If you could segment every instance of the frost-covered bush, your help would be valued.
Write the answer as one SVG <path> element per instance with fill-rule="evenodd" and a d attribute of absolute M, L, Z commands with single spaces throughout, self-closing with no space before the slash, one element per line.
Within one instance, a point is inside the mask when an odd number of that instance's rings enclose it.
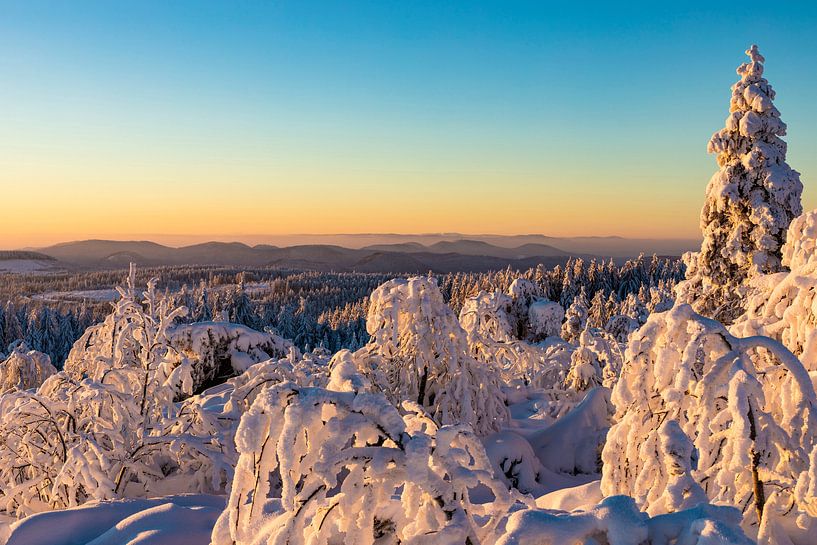
<path fill-rule="evenodd" d="M 507 342 L 515 339 L 511 316 L 512 301 L 510 297 L 500 292 L 489 292 L 481 291 L 477 296 L 466 298 L 459 315 L 459 323 L 470 338 L 476 340 L 480 339 L 501 342 Z"/>
<path fill-rule="evenodd" d="M 696 311 L 729 324 L 743 311 L 746 280 L 758 275 L 778 272 L 782 269 L 781 251 L 789 223 L 802 212 L 800 199 L 803 187 L 798 174 L 786 164 L 786 144 L 780 137 L 786 135 L 786 125 L 780 120 L 780 113 L 772 102 L 776 94 L 763 75 L 763 57 L 754 45 L 746 51 L 751 60 L 739 66 L 737 70 L 740 80 L 732 86 L 732 96 L 726 126 L 712 136 L 707 150 L 717 155 L 719 169 L 707 186 L 705 203 L 701 213 L 701 226 L 704 238 L 700 252 L 686 255 L 687 281 L 679 286 L 679 295 L 684 302 L 692 303 Z"/>
<path fill-rule="evenodd" d="M 503 380 L 508 384 L 534 385 L 547 388 L 557 387 L 563 382 L 570 356 L 564 347 L 554 346 L 543 347 L 530 344 L 515 337 L 510 316 L 512 301 L 509 296 L 501 292 L 481 292 L 477 295 L 466 299 L 459 316 L 459 321 L 464 330 L 471 353 L 477 361 L 499 371 Z M 531 309 L 537 308 L 541 304 L 551 305 L 543 300 L 536 300 L 531 305 Z"/>
<path fill-rule="evenodd" d="M 62 372 L 52 376 L 36 391 L 14 391 L 0 397 L 0 508 L 9 514 L 20 517 L 45 510 L 75 506 L 90 500 L 104 500 L 125 497 L 142 497 L 184 492 L 213 492 L 224 489 L 232 469 L 223 463 L 218 438 L 208 435 L 197 436 L 179 429 L 173 431 L 173 417 L 149 424 L 141 406 L 133 396 L 110 385 L 89 380 L 75 381 Z"/>
<path fill-rule="evenodd" d="M 555 302 L 543 299 L 539 299 L 531 303 L 528 309 L 528 333 L 530 342 L 537 342 L 545 339 L 549 337 L 558 337 L 560 333 L 562 323 L 564 320 L 565 313 L 561 305 Z"/>
<path fill-rule="evenodd" d="M 25 344 L 15 347 L 6 359 L 0 362 L 0 393 L 4 393 L 14 389 L 21 390 L 38 387 L 50 376 L 58 371 L 52 366 L 49 355 L 33 350 L 26 350 Z"/>
<path fill-rule="evenodd" d="M 286 356 L 293 344 L 271 333 L 257 331 L 241 325 L 224 322 L 197 322 L 190 324 L 169 323 L 164 332 L 163 342 L 167 345 L 170 355 L 180 361 L 185 358 L 191 367 L 192 391 L 197 392 L 244 371 L 252 364 Z M 130 320 L 129 314 L 120 314 L 115 310 L 102 323 L 89 327 L 74 345 L 64 365 L 65 371 L 78 380 L 84 377 L 99 378 L 106 369 L 106 363 L 112 359 L 111 349 L 117 345 L 115 341 Z M 136 354 L 122 354 L 132 360 Z"/>
<path fill-rule="evenodd" d="M 372 383 L 397 405 L 407 399 L 422 405 L 439 424 L 470 424 L 479 435 L 496 431 L 509 418 L 498 370 L 475 359 L 472 355 L 466 334 L 453 312 L 445 303 L 435 281 L 429 278 L 415 277 L 407 280 L 397 279 L 389 281 L 377 288 L 370 297 L 367 326 L 371 341 L 354 355 L 360 369 L 371 379 Z"/>
<path fill-rule="evenodd" d="M 792 271 L 756 277 L 752 282 L 745 313 L 737 319 L 730 329 L 737 336 L 762 335 L 771 337 L 780 341 L 799 358 L 809 371 L 817 371 L 817 254 L 814 247 L 817 242 L 817 209 L 804 214 L 793 221 L 789 227 L 783 251 L 783 265 Z"/>
<path fill-rule="evenodd" d="M 608 498 L 591 510 L 569 513 L 536 509 L 529 497 L 519 495 L 494 476 L 493 469 L 478 439 L 462 426 L 437 427 L 419 414 L 401 414 L 380 394 L 367 393 L 361 377 L 354 378 L 351 365 L 341 365 L 334 370 L 331 382 L 350 385 L 342 391 L 299 387 L 289 382 L 265 388 L 242 419 L 236 438 L 240 456 L 226 508 L 213 529 L 213 545 L 323 545 L 346 543 L 360 545 L 457 545 L 585 543 L 608 543 L 618 545 L 702 545 L 713 543 L 745 545 L 749 543 L 738 526 L 740 515 L 735 508 L 701 505 L 692 510 L 651 518 L 638 511 L 632 499 L 620 496 Z M 521 476 L 508 465 L 510 479 Z M 480 502 L 474 501 L 477 494 L 485 496 Z"/>
<path fill-rule="evenodd" d="M 516 339 L 531 342 L 538 342 L 553 336 L 558 336 L 564 317 L 564 311 L 560 304 L 548 300 L 537 295 L 540 290 L 536 285 L 526 279 L 516 279 L 511 283 L 507 294 L 498 291 L 490 292 L 481 291 L 477 295 L 466 299 L 460 311 L 459 318 L 461 325 L 469 335 L 501 342 L 508 342 Z"/>
<path fill-rule="evenodd" d="M 679 447 L 677 431 L 661 426 L 667 421 L 676 420 L 681 431 L 693 442 L 696 461 L 690 473 L 711 501 L 738 506 L 744 511 L 744 529 L 754 528 L 762 543 L 774 543 L 773 536 L 784 526 L 790 529 L 795 518 L 801 526 L 809 527 L 813 524 L 802 519 L 793 492 L 800 473 L 806 470 L 817 431 L 817 399 L 806 369 L 781 343 L 766 337 L 735 338 L 719 323 L 696 314 L 689 305 L 678 305 L 669 312 L 651 315 L 646 324 L 631 337 L 622 372 L 611 397 L 617 412 L 603 452 L 602 493 L 631 495 L 648 513 L 655 514 L 683 506 L 666 500 L 666 489 L 678 486 L 672 467 L 685 464 L 686 451 Z M 789 522 L 780 522 L 781 517 L 789 517 Z M 677 437 L 669 442 L 667 433 Z M 681 487 L 694 488 L 688 482 Z"/>
<path fill-rule="evenodd" d="M 431 434 L 409 428 L 395 407 L 379 394 L 298 387 L 290 382 L 264 389 L 242 419 L 235 439 L 240 455 L 227 508 L 213 530 L 213 544 L 309 544 L 440 543 L 490 543 L 484 539 L 494 535 L 497 527 L 516 500 L 502 483 L 493 478 L 491 466 L 478 440 L 465 426 L 446 426 Z M 488 504 L 471 503 L 471 490 L 479 486 L 487 486 L 495 500 Z M 273 474 L 281 478 L 280 500 L 275 499 Z"/>
<path fill-rule="evenodd" d="M 172 308 L 168 300 L 157 296 L 153 280 L 149 283 L 142 303 L 136 302 L 133 269 L 126 289 L 120 289 L 122 297 L 114 309 L 112 345 L 108 356 L 100 355 L 88 368 L 93 377 L 76 380 L 64 372 L 50 376 L 36 392 L 12 392 L 0 397 L 0 502 L 6 511 L 17 516 L 24 516 L 43 509 L 73 506 L 85 501 L 184 492 L 214 492 L 223 489 L 231 475 L 231 467 L 224 461 L 225 450 L 218 436 L 191 431 L 190 418 L 173 399 L 191 393 L 192 383 L 189 361 L 169 347 L 167 331 L 174 318 L 182 314 L 185 309 Z"/>

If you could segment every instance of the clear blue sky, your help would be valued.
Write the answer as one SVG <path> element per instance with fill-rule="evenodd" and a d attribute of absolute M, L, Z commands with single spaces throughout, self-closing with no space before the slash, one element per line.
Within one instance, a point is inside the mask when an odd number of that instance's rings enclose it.
<path fill-rule="evenodd" d="M 596 3 L 490 2 L 84 2 L 0 1 L 0 181 L 12 222 L 0 246 L 91 236 L 124 237 L 139 233 L 224 234 L 314 232 L 467 232 L 695 236 L 705 185 L 717 166 L 705 147 L 710 134 L 724 125 L 734 73 L 748 44 L 757 43 L 767 59 L 766 74 L 778 93 L 776 103 L 789 127 L 789 163 L 803 174 L 806 208 L 817 206 L 817 98 L 817 8 L 815 3 L 667 3 Z"/>

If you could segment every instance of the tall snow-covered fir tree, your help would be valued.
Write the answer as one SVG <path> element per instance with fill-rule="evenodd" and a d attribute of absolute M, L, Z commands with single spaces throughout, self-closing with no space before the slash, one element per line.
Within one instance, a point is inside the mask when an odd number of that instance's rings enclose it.
<path fill-rule="evenodd" d="M 687 282 L 682 285 L 679 295 L 690 303 L 700 313 L 730 324 L 742 311 L 747 278 L 782 270 L 781 251 L 789 223 L 802 212 L 801 201 L 802 186 L 799 176 L 786 162 L 787 145 L 780 137 L 786 135 L 786 126 L 773 102 L 775 92 L 763 75 L 763 58 L 755 44 L 746 51 L 751 60 L 736 69 L 741 79 L 733 85 L 729 113 L 724 128 L 714 133 L 708 144 L 708 152 L 716 154 L 719 168 L 707 186 L 705 203 L 701 213 L 703 240 L 700 252 L 686 254 Z"/>

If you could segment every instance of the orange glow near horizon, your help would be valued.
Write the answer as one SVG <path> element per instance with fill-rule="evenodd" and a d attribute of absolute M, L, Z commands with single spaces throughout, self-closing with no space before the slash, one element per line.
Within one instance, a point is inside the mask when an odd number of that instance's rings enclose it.
<path fill-rule="evenodd" d="M 697 238 L 697 202 L 678 203 L 683 195 L 645 195 L 623 202 L 602 188 L 587 192 L 580 184 L 558 188 L 545 184 L 515 187 L 492 176 L 462 176 L 409 176 L 397 174 L 387 186 L 379 187 L 374 175 L 330 184 L 305 176 L 293 183 L 249 181 L 220 184 L 217 180 L 188 184 L 181 182 L 163 183 L 120 178 L 116 183 L 90 180 L 55 183 L 46 178 L 38 183 L 47 186 L 46 197 L 34 204 L 26 196 L 29 183 L 10 184 L 6 206 L 0 244 L 2 248 L 38 247 L 73 240 L 96 238 L 124 240 L 145 239 L 175 245 L 212 240 L 242 240 L 270 235 L 311 234 L 389 233 L 411 234 L 453 232 L 468 234 L 542 234 L 553 236 L 616 235 L 635 238 Z"/>

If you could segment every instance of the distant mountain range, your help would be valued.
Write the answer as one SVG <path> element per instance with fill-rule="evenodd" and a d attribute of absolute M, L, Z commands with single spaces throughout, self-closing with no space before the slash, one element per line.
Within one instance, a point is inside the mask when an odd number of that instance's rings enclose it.
<path fill-rule="evenodd" d="M 554 238 L 537 235 L 508 236 L 482 235 L 471 238 L 437 235 L 331 235 L 345 241 L 351 236 L 358 242 L 378 237 L 375 243 L 367 245 L 305 244 L 282 247 L 266 244 L 249 245 L 238 242 L 208 242 L 175 248 L 148 241 L 126 241 L 92 240 L 69 242 L 34 250 L 57 261 L 58 265 L 70 269 L 94 269 L 123 267 L 132 262 L 145 266 L 186 265 L 272 266 L 286 269 L 336 271 L 421 273 L 431 271 L 438 273 L 493 270 L 508 267 L 523 269 L 541 264 L 549 267 L 563 263 L 570 257 L 612 257 L 619 261 L 641 253 L 674 256 L 697 247 L 699 242 L 692 240 L 629 239 L 615 237 Z"/>

